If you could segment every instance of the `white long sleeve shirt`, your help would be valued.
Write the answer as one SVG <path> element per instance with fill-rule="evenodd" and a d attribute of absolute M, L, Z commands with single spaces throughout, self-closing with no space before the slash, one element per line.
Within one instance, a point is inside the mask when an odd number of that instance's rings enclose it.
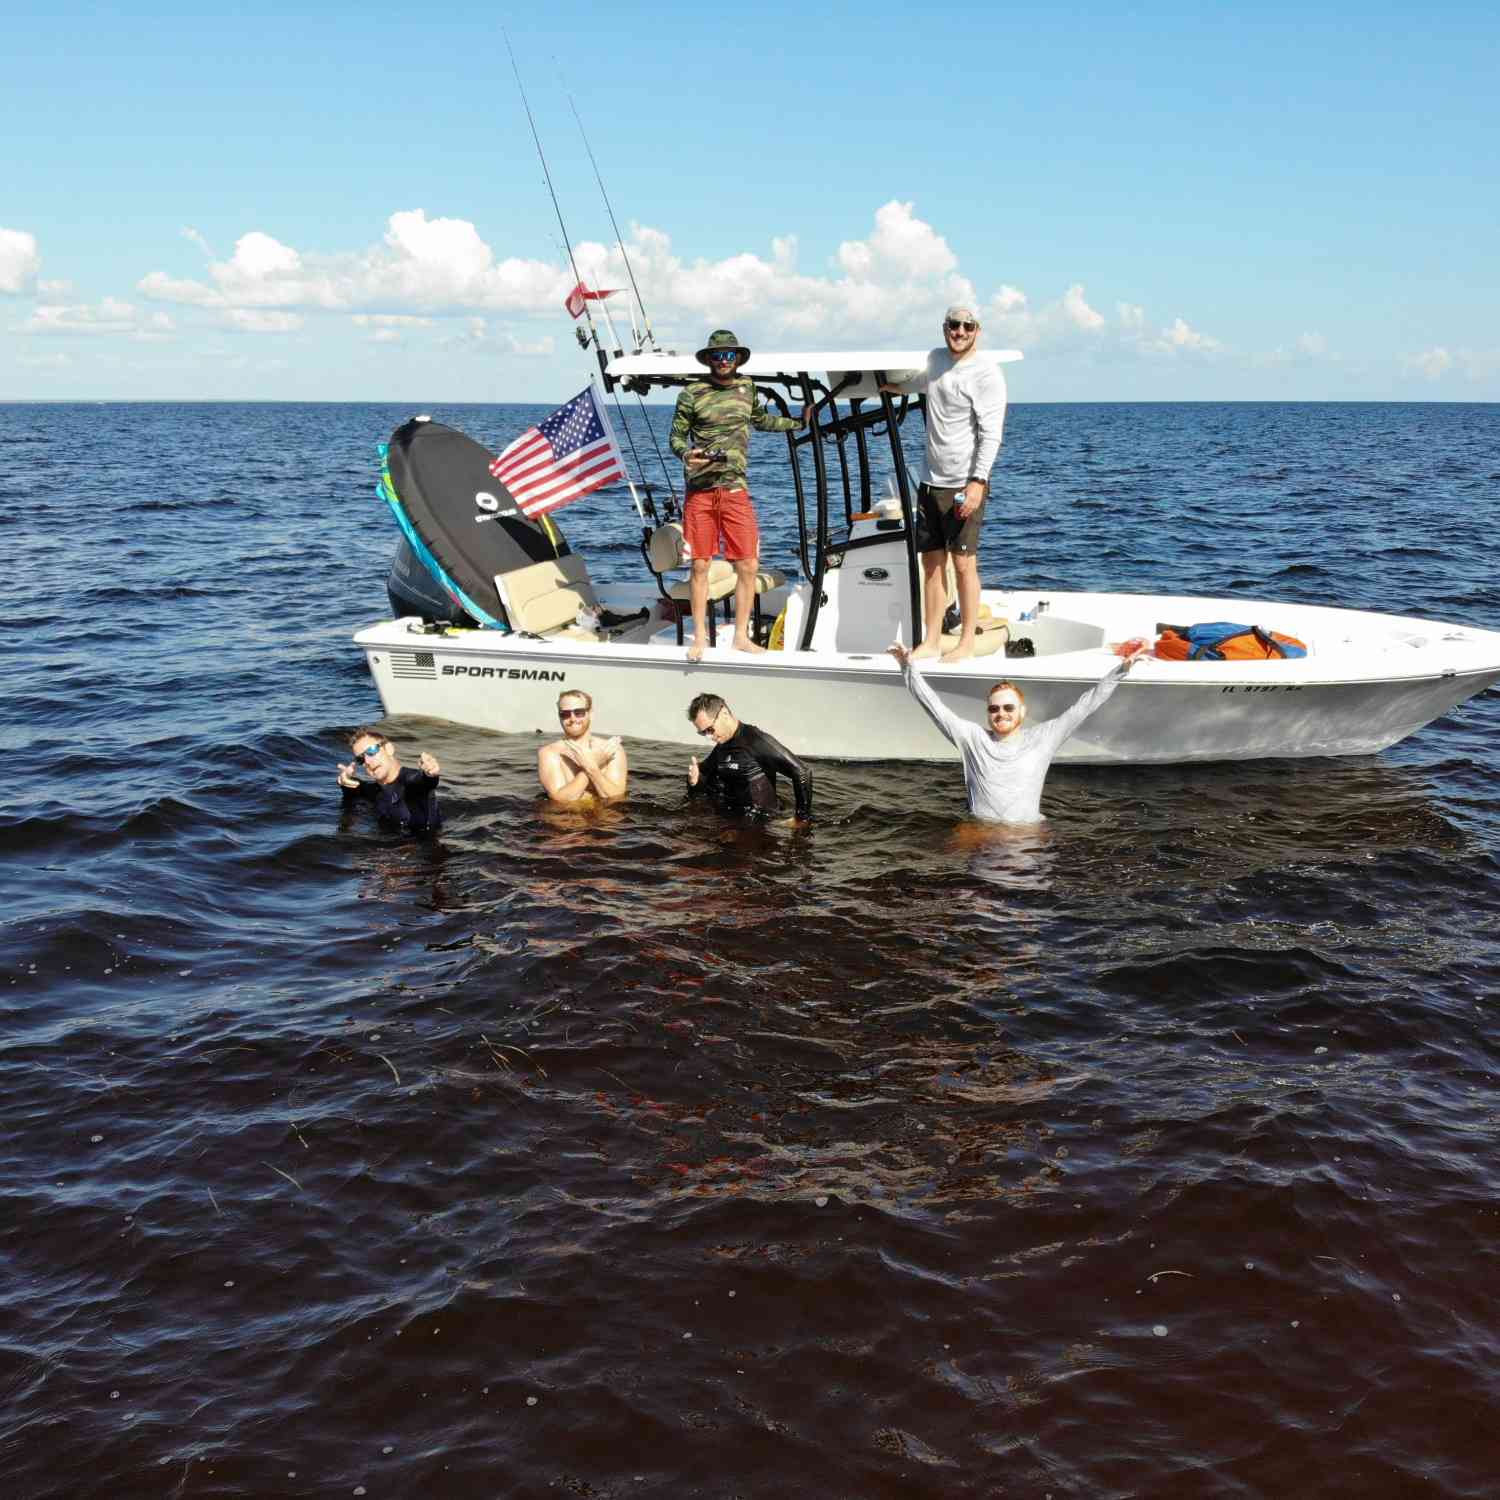
<path fill-rule="evenodd" d="M 921 481 L 938 488 L 957 488 L 973 477 L 987 481 L 1001 445 L 1006 402 L 1004 383 L 998 365 L 978 351 L 956 361 L 946 346 L 931 351 L 925 373 L 897 388 L 927 393 L 926 446 Z"/>
<path fill-rule="evenodd" d="M 1124 676 L 1129 663 L 1122 661 L 1055 719 L 1036 724 L 1026 723 L 1005 737 L 995 737 L 984 727 L 960 718 L 938 700 L 910 658 L 901 668 L 908 688 L 939 730 L 961 753 L 971 816 L 984 820 L 1012 824 L 1043 822 L 1040 806 L 1042 788 L 1054 755 L 1074 730 L 1109 699 Z"/>

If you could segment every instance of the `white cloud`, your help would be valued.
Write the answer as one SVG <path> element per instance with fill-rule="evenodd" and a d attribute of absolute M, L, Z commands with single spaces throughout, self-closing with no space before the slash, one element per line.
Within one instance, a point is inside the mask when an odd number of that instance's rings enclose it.
<path fill-rule="evenodd" d="M 229 261 L 210 261 L 207 282 L 150 272 L 138 285 L 149 298 L 206 307 L 309 308 L 339 311 L 373 309 L 434 311 L 473 308 L 538 312 L 545 306 L 559 305 L 572 283 L 565 267 L 511 257 L 497 262 L 471 222 L 455 219 L 428 219 L 422 209 L 392 213 L 382 243 L 360 251 L 329 255 L 307 255 L 258 230 L 241 236 Z"/>
<path fill-rule="evenodd" d="M 839 266 L 851 277 L 867 278 L 884 271 L 893 271 L 907 278 L 922 278 L 947 274 L 957 266 L 957 260 L 945 241 L 930 225 L 914 216 L 914 203 L 903 203 L 893 200 L 876 211 L 874 232 L 868 240 L 846 242 L 840 246 L 835 258 Z"/>
<path fill-rule="evenodd" d="M 226 314 L 226 324 L 231 331 L 252 334 L 267 334 L 276 335 L 297 332 L 303 325 L 305 320 L 301 314 L 283 311 L 256 309 L 232 308 Z"/>
<path fill-rule="evenodd" d="M 0 292 L 18 295 L 24 291 L 40 270 L 41 260 L 35 236 L 29 232 L 0 227 Z"/>
<path fill-rule="evenodd" d="M 1453 366 L 1454 358 L 1446 348 L 1435 347 L 1408 359 L 1407 363 L 1430 381 L 1436 381 Z"/>
<path fill-rule="evenodd" d="M 1105 318 L 1088 304 L 1085 297 L 1085 289 L 1081 283 L 1075 283 L 1068 288 L 1062 300 L 1062 305 L 1065 316 L 1077 327 L 1086 331 L 1097 331 L 1105 326 Z"/>
<path fill-rule="evenodd" d="M 127 335 L 143 342 L 163 339 L 174 331 L 174 324 L 169 315 L 159 312 L 146 315 L 132 304 L 107 296 L 95 305 L 50 303 L 38 305 L 19 331 L 40 335 Z"/>
<path fill-rule="evenodd" d="M 1161 345 L 1171 350 L 1201 351 L 1206 352 L 1221 348 L 1219 341 L 1192 328 L 1179 316 L 1166 328 L 1162 330 L 1159 341 Z"/>
<path fill-rule="evenodd" d="M 351 321 L 357 327 L 371 330 L 368 341 L 376 343 L 397 343 L 404 332 L 410 329 L 432 326 L 435 320 L 429 317 L 393 314 L 354 314 Z"/>
<path fill-rule="evenodd" d="M 1450 349 L 1443 346 L 1437 346 L 1417 354 L 1405 357 L 1402 362 L 1405 368 L 1418 374 L 1429 381 L 1436 381 L 1450 375 L 1474 383 L 1488 381 L 1500 371 L 1500 350 Z"/>
<path fill-rule="evenodd" d="M 1311 358 L 1322 357 L 1328 353 L 1328 341 L 1321 333 L 1313 332 L 1305 332 L 1297 339 L 1297 348 L 1300 353 Z"/>
<path fill-rule="evenodd" d="M 352 321 L 356 326 L 372 328 L 395 328 L 432 326 L 435 321 L 432 317 L 394 314 L 357 314 L 352 317 Z"/>
<path fill-rule="evenodd" d="M 191 226 L 184 226 L 181 232 L 182 236 L 199 247 L 211 260 L 216 258 L 215 252 L 205 237 L 195 228 Z"/>
<path fill-rule="evenodd" d="M 579 274 L 592 287 L 628 288 L 634 272 L 659 339 L 669 347 L 694 347 L 708 327 L 729 325 L 753 344 L 927 348 L 937 343 L 943 307 L 961 301 L 983 309 L 988 345 L 1054 354 L 1109 349 L 1160 358 L 1204 356 L 1224 347 L 1179 317 L 1153 331 L 1143 306 L 1122 300 L 1109 318 L 1089 303 L 1082 280 L 1066 284 L 1048 300 L 1002 280 L 965 276 L 948 241 L 906 201 L 892 200 L 875 209 L 866 237 L 845 240 L 817 273 L 799 268 L 799 240 L 789 233 L 772 237 L 762 249 L 744 248 L 717 259 L 683 257 L 662 229 L 632 223 L 624 245 L 586 241 L 573 248 Z M 292 331 L 291 316 L 322 311 L 347 313 L 373 342 L 390 343 L 440 317 L 450 320 L 439 342 L 538 357 L 554 350 L 553 336 L 541 330 L 556 323 L 575 275 L 568 263 L 499 256 L 467 219 L 429 216 L 419 207 L 391 213 L 379 240 L 363 249 L 332 254 L 307 253 L 258 229 L 240 235 L 228 260 L 214 258 L 197 230 L 183 232 L 210 255 L 205 276 L 184 279 L 154 270 L 138 286 L 150 298 L 223 312 L 231 325 L 253 331 Z M 623 298 L 596 307 L 596 320 L 612 314 L 617 329 L 630 320 L 630 302 Z"/>

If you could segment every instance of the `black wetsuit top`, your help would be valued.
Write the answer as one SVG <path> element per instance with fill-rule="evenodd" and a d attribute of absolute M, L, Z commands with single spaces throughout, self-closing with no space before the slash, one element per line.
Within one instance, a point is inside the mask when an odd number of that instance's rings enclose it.
<path fill-rule="evenodd" d="M 773 737 L 743 721 L 733 737 L 721 743 L 700 763 L 700 779 L 694 791 L 706 790 L 726 812 L 770 815 L 779 811 L 775 778 L 778 772 L 789 776 L 793 787 L 798 818 L 811 818 L 812 772 Z"/>
<path fill-rule="evenodd" d="M 403 767 L 395 780 L 386 785 L 362 779 L 356 787 L 342 787 L 345 806 L 356 800 L 373 802 L 377 816 L 382 823 L 415 832 L 432 832 L 441 827 L 443 816 L 435 793 L 440 779 L 414 767 Z"/>

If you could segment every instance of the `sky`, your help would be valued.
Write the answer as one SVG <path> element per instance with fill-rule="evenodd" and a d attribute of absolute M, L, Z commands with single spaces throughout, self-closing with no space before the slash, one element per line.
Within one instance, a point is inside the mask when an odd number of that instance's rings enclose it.
<path fill-rule="evenodd" d="M 562 302 L 575 280 L 506 49 L 513 46 L 579 271 L 587 285 L 628 288 L 632 271 L 658 342 L 689 351 L 720 325 L 762 350 L 931 348 L 949 302 L 977 304 L 987 346 L 1024 352 L 1007 372 L 1012 400 L 1500 400 L 1500 9 L 1492 3 L 1103 5 L 685 4 L 609 7 L 562 1 L 509 15 L 494 5 L 256 4 L 210 16 L 202 3 L 99 6 L 11 0 L 0 72 L 0 399 L 562 401 L 591 373 Z M 629 339 L 626 297 L 609 302 Z"/>

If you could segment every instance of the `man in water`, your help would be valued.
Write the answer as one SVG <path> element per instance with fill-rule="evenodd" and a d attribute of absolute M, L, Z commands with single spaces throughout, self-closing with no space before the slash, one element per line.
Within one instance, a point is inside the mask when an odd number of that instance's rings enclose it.
<path fill-rule="evenodd" d="M 955 661 L 973 657 L 980 602 L 977 551 L 990 474 L 1002 441 L 1005 404 L 1004 385 L 993 361 L 975 357 L 980 335 L 979 313 L 966 303 L 949 306 L 943 324 L 945 347 L 931 351 L 924 375 L 882 388 L 893 393 L 926 392 L 926 449 L 917 498 L 916 549 L 921 555 L 925 596 L 923 640 L 914 653 L 919 659 L 938 655 L 946 606 L 945 565 L 949 554 L 953 558 L 961 619 L 960 639 L 943 659 Z"/>
<path fill-rule="evenodd" d="M 695 358 L 709 369 L 709 379 L 686 385 L 677 401 L 669 441 L 673 452 L 683 459 L 687 470 L 683 530 L 691 557 L 690 600 L 694 633 L 687 659 L 701 661 L 707 639 L 706 618 L 709 566 L 720 551 L 736 571 L 733 648 L 744 652 L 764 649 L 749 636 L 759 561 L 759 527 L 747 488 L 749 427 L 767 431 L 792 431 L 806 424 L 807 408 L 795 419 L 771 414 L 759 398 L 751 379 L 735 373 L 751 354 L 728 329 L 715 330 Z"/>
<path fill-rule="evenodd" d="M 626 795 L 629 759 L 619 738 L 602 739 L 592 734 L 592 698 L 581 690 L 567 690 L 558 696 L 558 716 L 564 736 L 542 747 L 538 753 L 538 777 L 551 802 L 572 805 L 591 795 L 601 801 L 615 800 Z"/>
<path fill-rule="evenodd" d="M 687 716 L 698 733 L 714 741 L 715 747 L 701 764 L 696 756 L 690 760 L 687 777 L 690 794 L 705 790 L 726 812 L 770 816 L 779 810 L 775 776 L 784 773 L 792 782 L 796 811 L 793 821 L 806 822 L 811 820 L 812 772 L 770 735 L 752 725 L 740 722 L 720 696 L 704 693 L 694 698 L 688 707 Z"/>
<path fill-rule="evenodd" d="M 347 740 L 355 758 L 351 763 L 338 765 L 338 780 L 346 807 L 357 801 L 372 802 L 380 823 L 417 833 L 437 831 L 442 825 L 442 815 L 436 794 L 440 771 L 438 760 L 425 751 L 419 758 L 419 768 L 402 767 L 394 743 L 373 726 L 360 726 Z M 366 769 L 369 779 L 359 779 L 355 773 L 360 765 Z"/>
<path fill-rule="evenodd" d="M 1136 660 L 1150 651 L 1147 644 L 1133 642 L 1128 654 L 1060 716 L 1033 726 L 1026 726 L 1026 706 L 1022 690 L 1010 681 L 997 682 L 988 693 L 988 729 L 961 719 L 940 702 L 920 674 L 913 652 L 897 642 L 888 651 L 899 662 L 908 689 L 945 737 L 961 751 L 970 812 L 975 818 L 1007 824 L 1032 824 L 1043 821 L 1039 797 L 1053 757 L 1074 730 L 1107 701 Z"/>

